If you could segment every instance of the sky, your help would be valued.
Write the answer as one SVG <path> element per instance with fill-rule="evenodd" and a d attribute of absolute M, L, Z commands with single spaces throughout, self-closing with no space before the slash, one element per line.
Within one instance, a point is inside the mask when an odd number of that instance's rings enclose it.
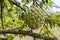
<path fill-rule="evenodd" d="M 60 6 L 60 0 L 52 0 L 54 3 Z"/>
<path fill-rule="evenodd" d="M 51 11 L 56 12 L 60 12 L 60 8 L 52 7 L 54 8 L 49 8 L 50 11 L 53 12 Z M 60 7 L 60 0 L 52 0 L 55 4 L 56 5 L 58 6 L 56 7 Z M 33 3 L 32 2 L 27 5 L 29 6 Z M 21 2 L 21 0 L 16 0 L 19 2 Z"/>
<path fill-rule="evenodd" d="M 60 0 L 52 0 L 55 4 L 56 5 L 60 7 Z M 53 7 L 55 8 L 51 9 L 54 10 L 56 12 L 60 12 L 60 8 Z"/>

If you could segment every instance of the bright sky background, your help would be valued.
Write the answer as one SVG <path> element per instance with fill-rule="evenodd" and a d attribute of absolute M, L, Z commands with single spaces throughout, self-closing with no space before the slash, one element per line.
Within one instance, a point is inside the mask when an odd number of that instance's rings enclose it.
<path fill-rule="evenodd" d="M 60 7 L 60 0 L 52 0 L 56 5 Z M 55 7 L 52 9 L 54 12 L 58 11 L 56 12 L 60 12 L 60 8 L 55 8 Z"/>
<path fill-rule="evenodd" d="M 49 9 L 52 13 L 52 11 L 55 12 L 60 12 L 60 8 L 59 8 L 54 7 Z M 60 7 L 60 0 L 52 0 L 55 4 L 56 5 Z M 21 2 L 21 0 L 16 0 L 19 2 Z M 31 5 L 31 4 L 30 3 L 30 5 Z"/>
<path fill-rule="evenodd" d="M 54 3 L 60 6 L 60 0 L 52 0 Z"/>

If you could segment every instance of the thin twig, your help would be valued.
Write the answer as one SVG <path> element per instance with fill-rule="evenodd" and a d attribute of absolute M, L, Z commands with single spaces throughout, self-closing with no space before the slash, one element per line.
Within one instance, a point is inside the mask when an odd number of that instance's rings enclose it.
<path fill-rule="evenodd" d="M 20 4 L 18 4 L 12 1 L 13 4 L 20 8 L 25 12 L 27 11 L 21 7 Z"/>

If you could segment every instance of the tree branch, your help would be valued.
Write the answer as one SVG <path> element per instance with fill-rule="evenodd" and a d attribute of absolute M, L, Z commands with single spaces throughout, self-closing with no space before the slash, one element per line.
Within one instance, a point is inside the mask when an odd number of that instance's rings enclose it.
<path fill-rule="evenodd" d="M 21 4 L 18 4 L 12 1 L 13 4 L 20 8 L 25 12 L 25 8 L 24 10 L 20 5 Z"/>
<path fill-rule="evenodd" d="M 29 31 L 25 31 L 16 29 L 9 29 L 7 30 L 0 30 L 0 34 L 8 34 L 6 33 L 13 34 L 19 34 L 31 36 L 33 37 L 42 39 L 47 40 L 58 40 L 55 38 L 49 37 L 42 35 L 34 33 Z"/>
<path fill-rule="evenodd" d="M 6 38 L 0 38 L 0 40 L 9 40 Z"/>
<path fill-rule="evenodd" d="M 4 6 L 3 5 L 3 1 L 1 0 L 1 19 L 2 27 L 4 30 L 3 19 L 3 10 Z"/>

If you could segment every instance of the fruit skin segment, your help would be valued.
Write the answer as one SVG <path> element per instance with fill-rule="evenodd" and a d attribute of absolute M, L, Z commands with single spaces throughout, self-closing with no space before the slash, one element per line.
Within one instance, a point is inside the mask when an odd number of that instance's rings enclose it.
<path fill-rule="evenodd" d="M 25 21 L 25 23 L 30 27 L 28 28 L 35 29 L 36 29 L 40 27 L 41 25 L 41 15 L 39 14 L 42 14 L 38 12 L 39 10 L 33 7 L 28 11 L 28 14 L 26 14 Z"/>

